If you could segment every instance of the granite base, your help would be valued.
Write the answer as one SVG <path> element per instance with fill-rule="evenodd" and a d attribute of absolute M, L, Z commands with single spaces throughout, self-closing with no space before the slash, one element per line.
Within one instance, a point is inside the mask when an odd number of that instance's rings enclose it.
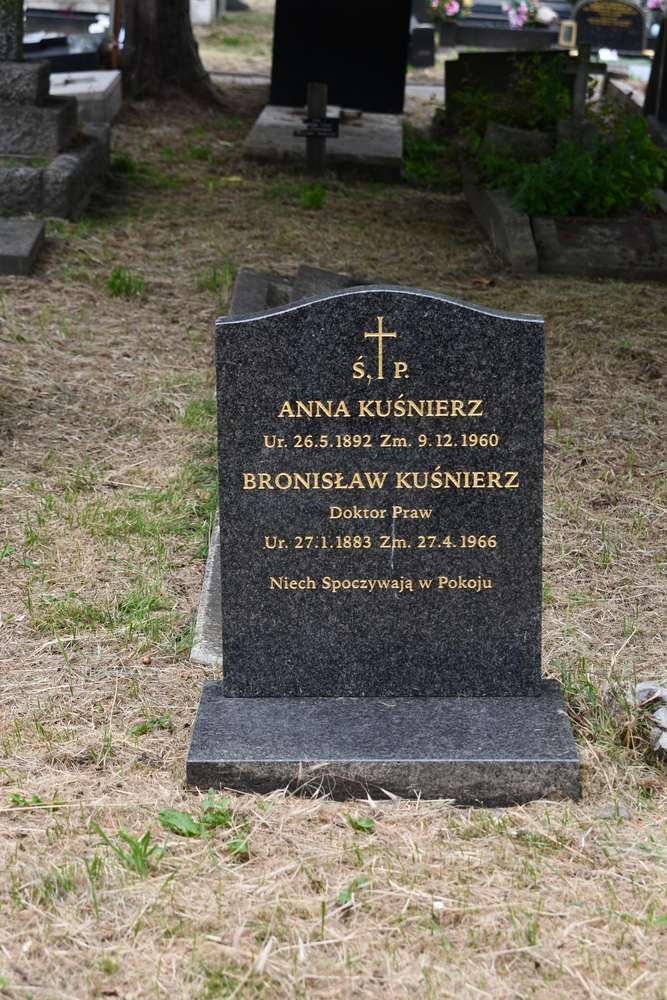
<path fill-rule="evenodd" d="M 188 756 L 186 775 L 188 783 L 202 788 L 216 787 L 265 794 L 282 787 L 301 794 L 330 794 L 334 799 L 399 797 L 454 800 L 459 805 L 509 806 L 540 798 L 580 797 L 579 759 L 558 682 L 545 679 L 540 698 L 333 698 L 224 698 L 220 681 L 205 682 Z"/>
<path fill-rule="evenodd" d="M 349 170 L 389 181 L 399 179 L 402 165 L 403 139 L 401 120 L 398 115 L 354 112 L 341 112 L 339 138 L 326 141 L 327 164 L 344 171 Z M 242 159 L 263 163 L 274 162 L 304 167 L 306 154 L 306 139 L 293 136 L 294 129 L 303 129 L 304 109 L 267 105 L 253 126 L 242 148 Z M 329 109 L 330 114 L 340 109 Z"/>
<path fill-rule="evenodd" d="M 1 219 L 0 224 L 0 274 L 28 275 L 43 244 L 45 233 L 45 225 L 43 221 Z"/>

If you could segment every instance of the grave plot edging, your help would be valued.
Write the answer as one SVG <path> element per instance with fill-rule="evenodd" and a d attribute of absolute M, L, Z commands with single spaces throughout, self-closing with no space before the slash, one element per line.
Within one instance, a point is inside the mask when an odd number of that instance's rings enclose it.
<path fill-rule="evenodd" d="M 110 126 L 105 123 L 90 123 L 83 128 L 83 141 L 57 155 L 48 166 L 37 168 L 21 166 L 0 168 L 0 212 L 30 212 L 40 216 L 48 216 L 65 219 L 77 219 L 86 208 L 95 186 L 108 170 L 110 162 Z"/>
<path fill-rule="evenodd" d="M 487 189 L 479 184 L 475 175 L 468 165 L 463 166 L 463 185 L 466 198 L 476 218 L 491 240 L 493 244 L 509 261 L 517 273 L 530 275 L 538 272 L 538 257 L 528 215 L 515 209 L 505 191 Z"/>
<path fill-rule="evenodd" d="M 642 280 L 667 281 L 667 228 L 662 220 L 587 219 L 547 216 L 529 216 L 513 206 L 506 192 L 484 188 L 478 181 L 470 167 L 465 165 L 463 171 L 463 185 L 466 198 L 478 221 L 495 246 L 512 265 L 517 273 L 527 275 L 541 273 Z M 628 240 L 623 239 L 626 228 Z"/>

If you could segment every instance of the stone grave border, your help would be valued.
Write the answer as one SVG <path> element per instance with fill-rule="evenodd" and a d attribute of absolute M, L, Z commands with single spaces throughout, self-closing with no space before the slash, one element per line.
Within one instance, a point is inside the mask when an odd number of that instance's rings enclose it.
<path fill-rule="evenodd" d="M 47 166 L 41 167 L 20 166 L 0 167 L 0 212 L 25 212 L 65 219 L 77 219 L 86 208 L 97 180 L 107 172 L 110 160 L 110 125 L 105 123 L 87 123 L 82 130 L 82 141 L 55 156 Z"/>
<path fill-rule="evenodd" d="M 549 216 L 530 216 L 513 206 L 506 191 L 489 189 L 480 184 L 470 165 L 463 165 L 463 186 L 465 196 L 475 216 L 493 244 L 510 263 L 518 275 L 535 275 L 539 273 L 567 274 L 578 276 L 667 281 L 667 254 L 657 266 L 628 263 L 619 260 L 619 242 L 613 240 L 612 223 L 608 223 L 607 239 L 604 246 L 591 235 L 590 246 L 586 242 L 572 253 L 564 252 L 555 257 L 544 252 L 544 245 L 552 243 L 552 229 L 562 220 Z M 663 211 L 667 214 L 667 193 L 655 188 L 654 193 Z M 604 230 L 607 220 L 590 218 L 590 230 Z M 667 233 L 667 220 L 660 220 L 656 225 L 664 225 Z M 585 254 L 584 260 L 579 256 L 583 250 Z"/>

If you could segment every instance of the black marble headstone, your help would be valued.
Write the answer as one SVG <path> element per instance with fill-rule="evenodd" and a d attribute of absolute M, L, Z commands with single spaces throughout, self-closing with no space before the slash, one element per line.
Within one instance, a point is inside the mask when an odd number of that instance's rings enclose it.
<path fill-rule="evenodd" d="M 573 9 L 573 18 L 578 25 L 577 42 L 589 42 L 594 49 L 607 48 L 616 50 L 620 53 L 641 53 L 644 48 L 645 27 L 644 14 L 639 5 L 621 0 L 583 0 Z"/>
<path fill-rule="evenodd" d="M 308 82 L 327 83 L 329 104 L 368 112 L 400 114 L 403 109 L 405 76 L 407 64 L 411 0 L 277 0 L 276 4 L 270 101 L 272 105 L 301 107 L 305 105 Z"/>
<path fill-rule="evenodd" d="M 396 289 L 359 288 L 250 318 L 224 318 L 217 324 L 217 362 L 224 679 L 224 694 L 231 697 L 452 696 L 534 696 L 540 693 L 543 371 L 543 323 L 539 317 L 495 313 L 432 294 Z"/>

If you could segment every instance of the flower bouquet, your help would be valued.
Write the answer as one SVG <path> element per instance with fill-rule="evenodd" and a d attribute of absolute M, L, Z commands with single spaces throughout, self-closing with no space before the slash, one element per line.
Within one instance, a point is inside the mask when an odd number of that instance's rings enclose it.
<path fill-rule="evenodd" d="M 435 21 L 442 20 L 454 20 L 466 16 L 472 7 L 473 0 L 429 0 L 427 11 L 430 18 Z"/>
<path fill-rule="evenodd" d="M 527 25 L 531 26 L 536 24 L 539 4 L 534 0 L 510 0 L 502 5 L 503 12 L 507 14 L 510 28 L 516 29 L 520 29 Z"/>

